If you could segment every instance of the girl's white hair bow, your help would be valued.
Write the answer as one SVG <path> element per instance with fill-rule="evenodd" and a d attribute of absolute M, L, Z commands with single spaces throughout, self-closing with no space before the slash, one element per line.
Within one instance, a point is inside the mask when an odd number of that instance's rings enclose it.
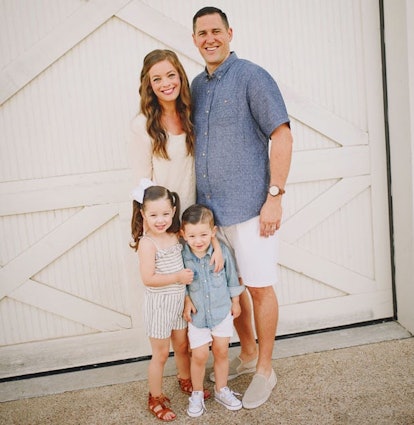
<path fill-rule="evenodd" d="M 155 186 L 155 183 L 151 181 L 151 180 L 147 178 L 142 178 L 144 179 L 141 179 L 139 184 L 137 187 L 132 190 L 130 195 L 133 200 L 135 200 L 141 204 L 142 204 L 144 196 L 145 191 L 148 187 Z"/>

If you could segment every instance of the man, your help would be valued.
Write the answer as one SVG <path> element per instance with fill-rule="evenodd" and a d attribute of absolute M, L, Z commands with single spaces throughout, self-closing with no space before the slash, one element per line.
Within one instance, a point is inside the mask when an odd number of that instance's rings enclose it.
<path fill-rule="evenodd" d="M 196 134 L 196 164 L 197 202 L 207 205 L 213 210 L 222 237 L 234 251 L 240 277 L 251 295 L 258 346 L 257 348 L 251 320 L 251 304 L 246 290 L 241 297 L 242 314 L 234 321 L 241 345 L 241 354 L 230 363 L 229 380 L 241 374 L 256 371 L 242 401 L 245 408 L 256 408 L 268 399 L 277 379 L 272 366 L 272 355 L 278 319 L 278 302 L 273 287 L 277 279 L 277 231 L 281 225 L 282 209 L 281 201 L 291 162 L 292 140 L 288 117 L 283 99 L 275 81 L 264 69 L 248 61 L 239 59 L 230 49 L 233 32 L 224 13 L 219 8 L 205 7 L 197 12 L 193 19 L 193 41 L 206 63 L 205 71 L 198 75 L 192 83 L 193 116 Z"/>

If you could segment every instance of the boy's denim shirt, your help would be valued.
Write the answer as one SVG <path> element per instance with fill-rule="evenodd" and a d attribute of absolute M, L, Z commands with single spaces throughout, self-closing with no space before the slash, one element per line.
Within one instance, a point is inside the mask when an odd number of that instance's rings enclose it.
<path fill-rule="evenodd" d="M 224 243 L 220 242 L 223 255 L 224 263 L 223 269 L 217 273 L 214 272 L 214 264 L 210 265 L 211 257 L 213 250 L 211 244 L 205 256 L 201 259 L 194 255 L 187 244 L 184 246 L 183 257 L 185 267 L 193 270 L 194 274 L 193 282 L 186 286 L 187 295 L 189 295 L 197 311 L 192 317 L 192 324 L 199 328 L 213 328 L 223 321 L 231 310 L 231 298 L 240 295 L 245 289 L 244 285 L 240 285 L 234 259 L 229 249 Z"/>

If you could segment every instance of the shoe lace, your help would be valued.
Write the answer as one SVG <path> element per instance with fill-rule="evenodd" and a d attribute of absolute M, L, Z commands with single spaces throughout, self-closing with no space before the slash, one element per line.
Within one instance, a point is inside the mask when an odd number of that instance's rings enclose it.
<path fill-rule="evenodd" d="M 204 395 L 202 391 L 201 394 L 193 395 L 189 398 L 190 404 L 190 408 L 195 408 L 200 409 L 201 407 L 206 411 L 207 411 L 204 401 Z"/>
<path fill-rule="evenodd" d="M 241 396 L 241 394 L 236 392 L 227 387 L 223 387 L 225 388 L 222 388 L 220 394 L 222 398 L 229 402 L 233 401 L 236 397 L 237 396 Z"/>

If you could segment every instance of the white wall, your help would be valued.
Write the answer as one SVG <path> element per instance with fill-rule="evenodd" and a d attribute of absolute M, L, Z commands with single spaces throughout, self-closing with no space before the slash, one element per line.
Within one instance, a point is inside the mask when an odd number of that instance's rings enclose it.
<path fill-rule="evenodd" d="M 414 2 L 410 0 L 384 0 L 384 19 L 387 75 L 389 131 L 390 138 L 391 182 L 393 212 L 396 288 L 398 321 L 413 334 L 414 330 L 414 311 L 413 307 L 414 297 L 414 180 L 413 176 L 414 156 Z"/>

